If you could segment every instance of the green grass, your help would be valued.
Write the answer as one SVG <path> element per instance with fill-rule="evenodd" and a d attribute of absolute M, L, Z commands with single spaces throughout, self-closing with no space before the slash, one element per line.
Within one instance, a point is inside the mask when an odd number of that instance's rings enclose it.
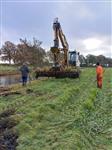
<path fill-rule="evenodd" d="M 21 90 L 22 95 L 12 95 L 5 97 L 0 97 L 0 111 L 12 107 L 16 108 L 16 113 L 15 117 L 18 117 L 20 121 L 16 128 L 19 134 L 17 150 L 111 150 L 112 148 L 112 83 L 111 79 L 112 75 L 112 69 L 106 69 L 104 76 L 103 89 L 101 90 L 96 88 L 95 75 L 95 68 L 91 69 L 83 69 L 80 79 L 51 79 L 40 81 L 34 81 L 25 88 L 18 86 L 13 86 L 13 90 L 17 89 Z M 29 94 L 25 91 L 30 88 L 33 92 Z"/>

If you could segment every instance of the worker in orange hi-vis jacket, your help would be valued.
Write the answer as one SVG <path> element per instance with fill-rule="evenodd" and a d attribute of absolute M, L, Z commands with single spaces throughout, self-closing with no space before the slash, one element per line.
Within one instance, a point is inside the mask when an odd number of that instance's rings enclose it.
<path fill-rule="evenodd" d="M 96 75 L 97 81 L 97 86 L 98 88 L 102 88 L 102 84 L 103 76 L 103 67 L 99 64 L 101 63 L 97 62 L 96 73 L 97 77 Z"/>

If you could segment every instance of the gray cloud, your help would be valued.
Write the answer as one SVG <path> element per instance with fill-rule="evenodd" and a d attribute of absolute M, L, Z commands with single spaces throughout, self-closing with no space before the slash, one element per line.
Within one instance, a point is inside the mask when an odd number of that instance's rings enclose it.
<path fill-rule="evenodd" d="M 94 54 L 103 54 L 110 57 L 111 53 L 112 44 L 111 41 L 111 18 L 112 20 L 111 11 L 111 7 L 110 2 L 84 2 L 80 1 L 78 2 L 59 2 L 55 3 L 51 2 L 47 3 L 24 3 L 6 3 L 8 2 L 3 3 L 3 7 L 2 26 L 3 27 L 2 34 L 2 38 L 3 42 L 7 40 L 11 40 L 11 41 L 16 43 L 19 42 L 19 38 L 28 38 L 29 40 L 33 37 L 38 37 L 36 38 L 42 41 L 43 41 L 43 47 L 47 48 L 48 50 L 53 44 L 53 35 L 52 24 L 54 17 L 59 17 L 60 22 L 64 32 L 67 38 L 70 48 L 71 49 L 76 49 L 80 51 L 81 53 L 85 55 L 89 53 Z M 92 44 L 94 44 L 94 41 L 101 41 L 101 45 L 95 48 L 89 49 L 87 49 L 87 45 L 84 44 L 84 41 L 90 39 L 95 39 Z"/>

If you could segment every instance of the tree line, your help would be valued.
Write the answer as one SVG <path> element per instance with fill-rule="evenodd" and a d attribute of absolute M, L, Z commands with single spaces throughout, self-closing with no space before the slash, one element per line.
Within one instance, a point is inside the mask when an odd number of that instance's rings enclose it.
<path fill-rule="evenodd" d="M 109 58 L 102 55 L 95 56 L 95 55 L 88 54 L 85 58 L 83 55 L 80 55 L 79 60 L 80 58 L 81 66 L 95 66 L 98 61 L 102 66 L 108 67 L 112 67 L 112 58 Z"/>
<path fill-rule="evenodd" d="M 42 49 L 42 42 L 38 40 L 35 38 L 33 38 L 32 41 L 28 41 L 27 39 L 20 39 L 20 43 L 18 44 L 17 45 L 9 41 L 6 41 L 0 50 L 1 60 L 4 61 L 8 61 L 10 65 L 13 61 L 13 64 L 18 64 L 16 65 L 23 64 L 25 62 L 26 62 L 30 65 L 35 65 L 40 67 L 45 66 L 47 66 L 51 64 L 52 61 L 53 63 L 53 57 L 51 52 L 50 51 L 46 51 L 43 47 Z M 93 66 L 97 63 L 95 62 L 99 62 L 104 66 L 112 66 L 112 59 L 110 58 L 108 58 L 102 55 L 96 56 L 90 54 L 85 57 L 82 55 L 79 56 L 80 62 L 82 67 L 83 66 Z"/>

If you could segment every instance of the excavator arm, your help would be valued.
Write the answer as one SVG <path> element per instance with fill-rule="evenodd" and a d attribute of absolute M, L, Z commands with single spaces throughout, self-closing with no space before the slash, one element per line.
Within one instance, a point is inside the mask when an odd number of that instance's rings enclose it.
<path fill-rule="evenodd" d="M 53 24 L 54 36 L 54 45 L 55 46 L 51 47 L 51 50 L 54 56 L 54 63 L 57 63 L 61 65 L 59 61 L 59 55 L 62 50 L 64 54 L 64 57 L 63 62 L 62 60 L 64 66 L 68 66 L 68 50 L 69 46 L 67 42 L 66 38 L 61 28 L 61 26 L 59 22 L 58 23 L 58 18 L 56 18 Z M 59 48 L 59 40 L 61 42 L 62 48 Z"/>

